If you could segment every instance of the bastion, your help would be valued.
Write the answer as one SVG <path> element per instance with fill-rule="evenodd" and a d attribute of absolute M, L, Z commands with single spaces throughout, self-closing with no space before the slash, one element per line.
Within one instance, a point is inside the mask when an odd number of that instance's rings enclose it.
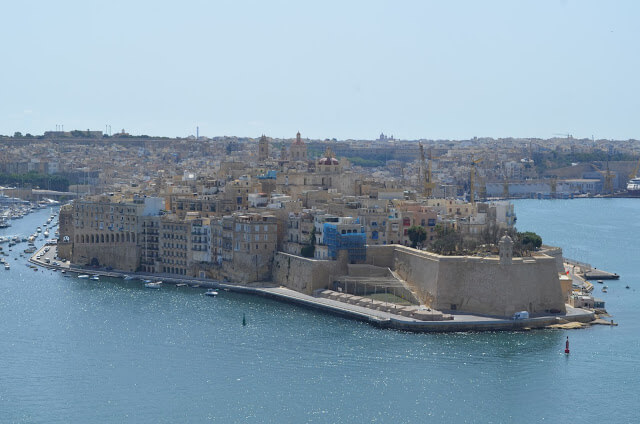
<path fill-rule="evenodd" d="M 374 269 L 387 268 L 400 278 L 407 289 L 411 291 L 422 305 L 444 312 L 478 314 L 510 318 L 515 312 L 527 311 L 533 316 L 566 313 L 565 304 L 558 269 L 559 249 L 552 249 L 550 254 L 538 252 L 531 256 L 513 258 L 511 240 L 503 237 L 500 244 L 500 256 L 477 257 L 473 256 L 444 256 L 399 245 L 367 246 L 367 263 Z M 320 261 L 282 253 L 278 253 L 275 260 L 273 276 L 276 283 L 303 293 L 309 294 L 318 289 L 330 288 L 335 278 L 346 273 L 348 266 L 344 261 Z"/>

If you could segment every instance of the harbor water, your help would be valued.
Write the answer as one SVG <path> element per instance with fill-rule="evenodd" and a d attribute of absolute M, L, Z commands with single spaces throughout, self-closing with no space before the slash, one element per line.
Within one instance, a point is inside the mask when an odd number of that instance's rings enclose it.
<path fill-rule="evenodd" d="M 378 329 L 362 323 L 266 299 L 222 291 L 215 299 L 204 295 L 205 289 L 167 286 L 157 290 L 145 289 L 142 282 L 100 278 L 100 282 L 64 276 L 58 272 L 30 269 L 19 255 L 27 246 L 24 242 L 10 249 L 3 245 L 12 269 L 0 272 L 0 423 L 130 422 L 139 423 L 219 422 L 224 423 L 302 422 L 321 423 L 387 422 L 400 423 L 428 422 L 441 423 L 637 422 L 636 398 L 640 390 L 640 326 L 637 319 L 640 308 L 640 242 L 639 199 L 581 199 L 516 201 L 518 231 L 536 231 L 547 244 L 561 246 L 568 257 L 622 275 L 620 280 L 607 282 L 609 293 L 597 293 L 620 326 L 595 326 L 587 329 L 443 334 L 415 334 Z M 0 235 L 30 234 L 47 220 L 49 209 L 32 213 L 0 231 Z M 564 355 L 565 337 L 570 336 L 571 355 Z"/>

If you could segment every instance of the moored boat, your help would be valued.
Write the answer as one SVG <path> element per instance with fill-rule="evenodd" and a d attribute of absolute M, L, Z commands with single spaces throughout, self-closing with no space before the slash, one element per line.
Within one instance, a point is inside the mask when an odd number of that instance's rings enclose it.
<path fill-rule="evenodd" d="M 633 195 L 640 195 L 640 177 L 637 176 L 628 181 L 627 186 L 627 190 L 628 194 Z"/>
<path fill-rule="evenodd" d="M 161 288 L 162 284 L 162 281 L 158 281 L 156 282 L 151 282 L 145 283 L 145 287 L 148 288 L 157 289 Z"/>

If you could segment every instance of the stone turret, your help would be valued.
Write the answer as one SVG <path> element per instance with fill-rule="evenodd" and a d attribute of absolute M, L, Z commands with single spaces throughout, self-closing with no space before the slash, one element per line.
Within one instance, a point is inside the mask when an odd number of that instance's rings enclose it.
<path fill-rule="evenodd" d="M 513 253 L 513 241 L 509 235 L 505 233 L 505 235 L 500 239 L 499 243 L 499 247 L 500 265 L 509 265 L 512 263 Z"/>

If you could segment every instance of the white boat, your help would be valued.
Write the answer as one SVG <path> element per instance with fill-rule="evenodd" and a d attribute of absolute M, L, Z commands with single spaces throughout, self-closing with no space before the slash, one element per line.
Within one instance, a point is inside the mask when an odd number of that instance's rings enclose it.
<path fill-rule="evenodd" d="M 5 263 L 4 267 L 6 271 L 7 270 L 10 270 L 10 265 L 9 263 Z"/>
<path fill-rule="evenodd" d="M 209 289 L 204 293 L 206 296 L 210 296 L 214 297 L 218 295 L 218 292 L 214 289 Z"/>
<path fill-rule="evenodd" d="M 81 275 L 76 276 L 81 279 L 89 279 L 89 275 L 85 274 L 81 274 Z"/>
<path fill-rule="evenodd" d="M 44 236 L 44 237 L 48 238 L 50 233 L 49 232 L 48 230 L 45 230 L 43 234 Z"/>
<path fill-rule="evenodd" d="M 37 233 L 41 233 L 42 231 L 41 227 L 37 227 L 36 231 Z"/>
<path fill-rule="evenodd" d="M 145 287 L 148 288 L 156 289 L 160 289 L 162 285 L 162 281 L 158 281 L 156 282 L 151 282 L 145 283 Z"/>
<path fill-rule="evenodd" d="M 94 275 L 90 277 L 91 280 L 98 281 L 99 279 L 99 275 Z"/>
<path fill-rule="evenodd" d="M 627 192 L 630 194 L 635 195 L 639 195 L 640 193 L 640 177 L 636 176 L 636 177 L 628 181 L 627 186 Z"/>
<path fill-rule="evenodd" d="M 124 274 L 123 279 L 129 281 L 127 280 L 132 280 L 136 279 L 136 277 L 128 275 L 125 275 Z"/>

